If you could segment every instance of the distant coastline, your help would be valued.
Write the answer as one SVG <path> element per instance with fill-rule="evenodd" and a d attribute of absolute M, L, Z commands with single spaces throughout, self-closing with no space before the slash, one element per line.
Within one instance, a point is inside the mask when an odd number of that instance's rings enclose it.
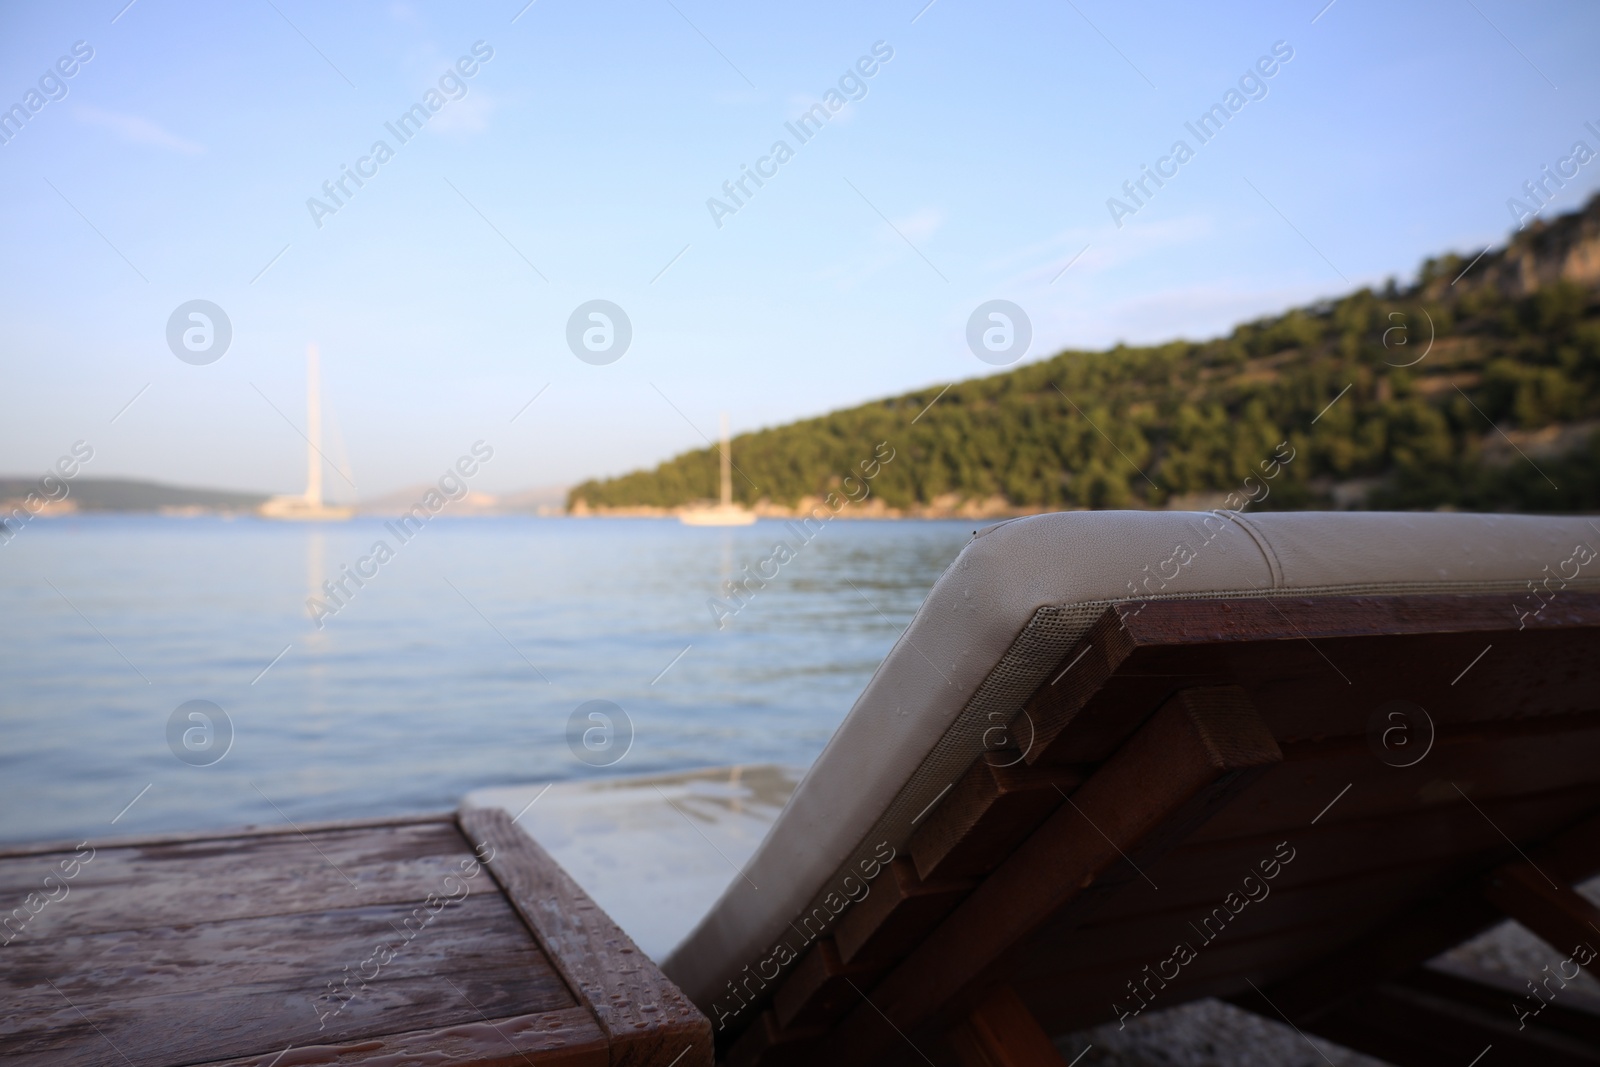
<path fill-rule="evenodd" d="M 274 498 L 274 494 L 189 487 L 139 479 L 77 477 L 70 482 L 71 493 L 40 501 L 40 478 L 19 476 L 0 476 L 0 523 L 20 507 L 32 517 L 47 518 L 83 513 L 151 513 L 182 517 L 203 515 L 250 516 L 258 514 L 262 506 Z M 469 492 L 451 508 L 456 516 L 476 516 L 516 514 L 564 515 L 565 486 L 533 489 L 503 495 Z M 414 503 L 419 489 L 409 488 L 354 503 L 357 515 L 392 517 Z"/>
<path fill-rule="evenodd" d="M 70 483 L 70 494 L 44 493 L 46 500 L 44 507 L 30 506 L 29 494 L 40 495 L 41 480 L 37 477 L 0 476 L 0 520 L 11 514 L 15 508 L 25 507 L 37 517 L 67 514 L 79 511 L 159 511 L 167 509 L 195 509 L 218 512 L 251 512 L 268 499 L 268 494 L 183 487 L 137 479 L 76 477 Z"/>
<path fill-rule="evenodd" d="M 953 493 L 927 503 L 904 507 L 894 507 L 872 497 L 837 513 L 834 518 L 847 521 L 982 520 L 993 521 L 1062 511 L 1089 510 L 1081 507 L 1018 506 L 997 495 L 982 499 L 967 499 Z M 646 506 L 591 506 L 579 499 L 565 515 L 576 518 L 674 518 L 685 506 L 666 507 Z M 1137 502 L 1129 503 L 1128 510 L 1208 511 L 1227 506 L 1228 492 L 1174 495 L 1161 508 L 1149 508 Z M 823 497 L 804 497 L 792 507 L 764 501 L 751 506 L 758 518 L 776 520 L 802 518 L 825 506 Z"/>
<path fill-rule="evenodd" d="M 150 514 L 176 518 L 215 517 L 257 518 L 262 504 L 273 498 L 271 494 L 184 487 L 140 480 L 115 478 L 79 479 L 72 483 L 72 495 L 31 510 L 31 517 L 48 519 L 80 515 Z M 698 503 L 673 506 L 592 506 L 579 499 L 570 509 L 563 503 L 566 487 L 552 487 L 499 495 L 470 491 L 452 505 L 448 518 L 461 519 L 521 516 L 557 518 L 672 519 Z M 835 517 L 848 521 L 995 521 L 1065 510 L 1087 510 L 1069 506 L 1018 506 L 997 495 L 975 500 L 952 493 L 909 507 L 894 507 L 873 496 L 839 512 Z M 1227 492 L 1176 494 L 1155 509 L 1135 499 L 1126 505 L 1130 510 L 1208 511 L 1229 506 Z M 404 513 L 419 491 L 415 487 L 355 503 L 356 517 L 387 519 Z M 750 508 L 760 519 L 783 520 L 803 518 L 826 506 L 824 497 L 808 495 L 789 507 L 763 500 Z M 0 476 L 0 524 L 38 487 L 37 479 Z M 1341 499 L 1358 497 L 1360 486 L 1335 485 L 1331 494 Z"/>

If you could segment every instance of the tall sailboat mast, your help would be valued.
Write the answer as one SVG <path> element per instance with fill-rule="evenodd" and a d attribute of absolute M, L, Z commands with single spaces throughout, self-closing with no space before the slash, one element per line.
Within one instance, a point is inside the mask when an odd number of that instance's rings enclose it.
<path fill-rule="evenodd" d="M 748 525 L 756 521 L 756 513 L 733 503 L 730 425 L 727 413 L 723 411 L 720 415 L 720 502 L 717 506 L 693 505 L 678 509 L 678 517 L 685 525 L 700 526 L 739 526 Z"/>
<path fill-rule="evenodd" d="M 732 509 L 731 457 L 729 422 L 727 412 L 722 412 L 720 418 L 721 440 L 720 478 L 720 501 L 722 509 Z"/>
<path fill-rule="evenodd" d="M 320 508 L 323 502 L 321 454 L 321 419 L 319 351 L 315 343 L 309 343 L 307 350 L 308 375 L 307 379 L 308 465 L 306 501 L 311 508 Z"/>
<path fill-rule="evenodd" d="M 307 424 L 305 438 L 307 445 L 307 481 L 304 495 L 273 496 L 259 507 L 258 513 L 265 518 L 308 521 L 331 521 L 347 519 L 353 515 L 354 508 L 347 505 L 329 505 L 324 502 L 321 408 L 320 353 L 315 342 L 307 345 L 307 398 L 306 402 Z"/>

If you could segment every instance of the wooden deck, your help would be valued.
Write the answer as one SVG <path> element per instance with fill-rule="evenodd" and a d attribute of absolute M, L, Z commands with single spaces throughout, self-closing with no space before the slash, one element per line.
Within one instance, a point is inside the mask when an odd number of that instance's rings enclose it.
<path fill-rule="evenodd" d="M 711 1063 L 710 1024 L 557 865 L 501 811 L 489 809 L 433 817 L 0 850 L 0 900 L 21 906 L 0 918 L 0 1061 L 9 1064 L 256 1067 L 561 1064 L 702 1065 Z"/>

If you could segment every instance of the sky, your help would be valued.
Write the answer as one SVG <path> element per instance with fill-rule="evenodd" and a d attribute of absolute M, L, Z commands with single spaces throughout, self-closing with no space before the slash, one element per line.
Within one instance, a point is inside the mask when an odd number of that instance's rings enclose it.
<path fill-rule="evenodd" d="M 94 454 L 81 473 L 277 493 L 305 487 L 306 345 L 320 350 L 329 496 L 365 499 L 436 478 L 481 440 L 493 451 L 472 486 L 493 494 L 625 472 L 704 445 L 725 411 L 736 433 L 997 370 L 968 345 L 968 320 L 988 300 L 1010 300 L 1032 324 L 1026 362 L 1063 350 L 1213 336 L 1248 318 L 1414 273 L 1423 257 L 1502 242 L 1516 223 L 1506 202 L 1600 127 L 1600 6 L 1582 1 L 1432 0 L 1401 6 L 1357 0 L 1209 5 L 1096 1 L 713 4 L 702 0 L 314 4 L 306 0 L 248 0 L 235 4 L 97 2 L 0 6 L 0 107 L 23 106 L 0 131 L 0 301 L 0 475 L 35 475 L 85 441 Z M 1583 166 L 1544 211 L 1573 209 L 1600 186 L 1600 160 Z M 182 306 L 200 299 L 221 310 L 232 339 L 198 321 Z M 1229 117 L 1204 143 L 1186 126 L 1217 103 Z M 582 306 L 601 299 L 622 310 L 628 327 L 594 318 Z M 1134 197 L 1122 189 L 1148 166 L 1170 174 Z M 820 103 L 804 133 L 790 125 Z"/>

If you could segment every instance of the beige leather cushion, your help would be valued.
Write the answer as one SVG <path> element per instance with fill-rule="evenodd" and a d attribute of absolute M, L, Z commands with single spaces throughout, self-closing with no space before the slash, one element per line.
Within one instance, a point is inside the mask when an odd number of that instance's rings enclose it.
<path fill-rule="evenodd" d="M 1509 614 L 1530 581 L 1554 572 L 1580 542 L 1600 549 L 1600 527 L 1583 518 L 1429 513 L 1283 513 L 1261 514 L 1102 511 L 1052 514 L 1013 520 L 980 532 L 939 580 L 744 869 L 662 968 L 713 1020 L 738 1003 L 726 993 L 726 982 L 769 958 L 780 937 L 799 951 L 806 944 L 791 925 L 837 883 L 840 873 L 885 840 L 902 849 L 912 821 L 982 750 L 971 742 L 981 731 L 955 729 L 981 711 L 993 723 L 995 708 L 1012 713 L 1110 601 L 1131 599 L 1136 582 L 1159 572 L 1181 542 L 1196 552 L 1160 596 L 1261 595 L 1290 590 L 1305 593 L 1505 590 Z M 1570 587 L 1600 588 L 1598 559 Z"/>

